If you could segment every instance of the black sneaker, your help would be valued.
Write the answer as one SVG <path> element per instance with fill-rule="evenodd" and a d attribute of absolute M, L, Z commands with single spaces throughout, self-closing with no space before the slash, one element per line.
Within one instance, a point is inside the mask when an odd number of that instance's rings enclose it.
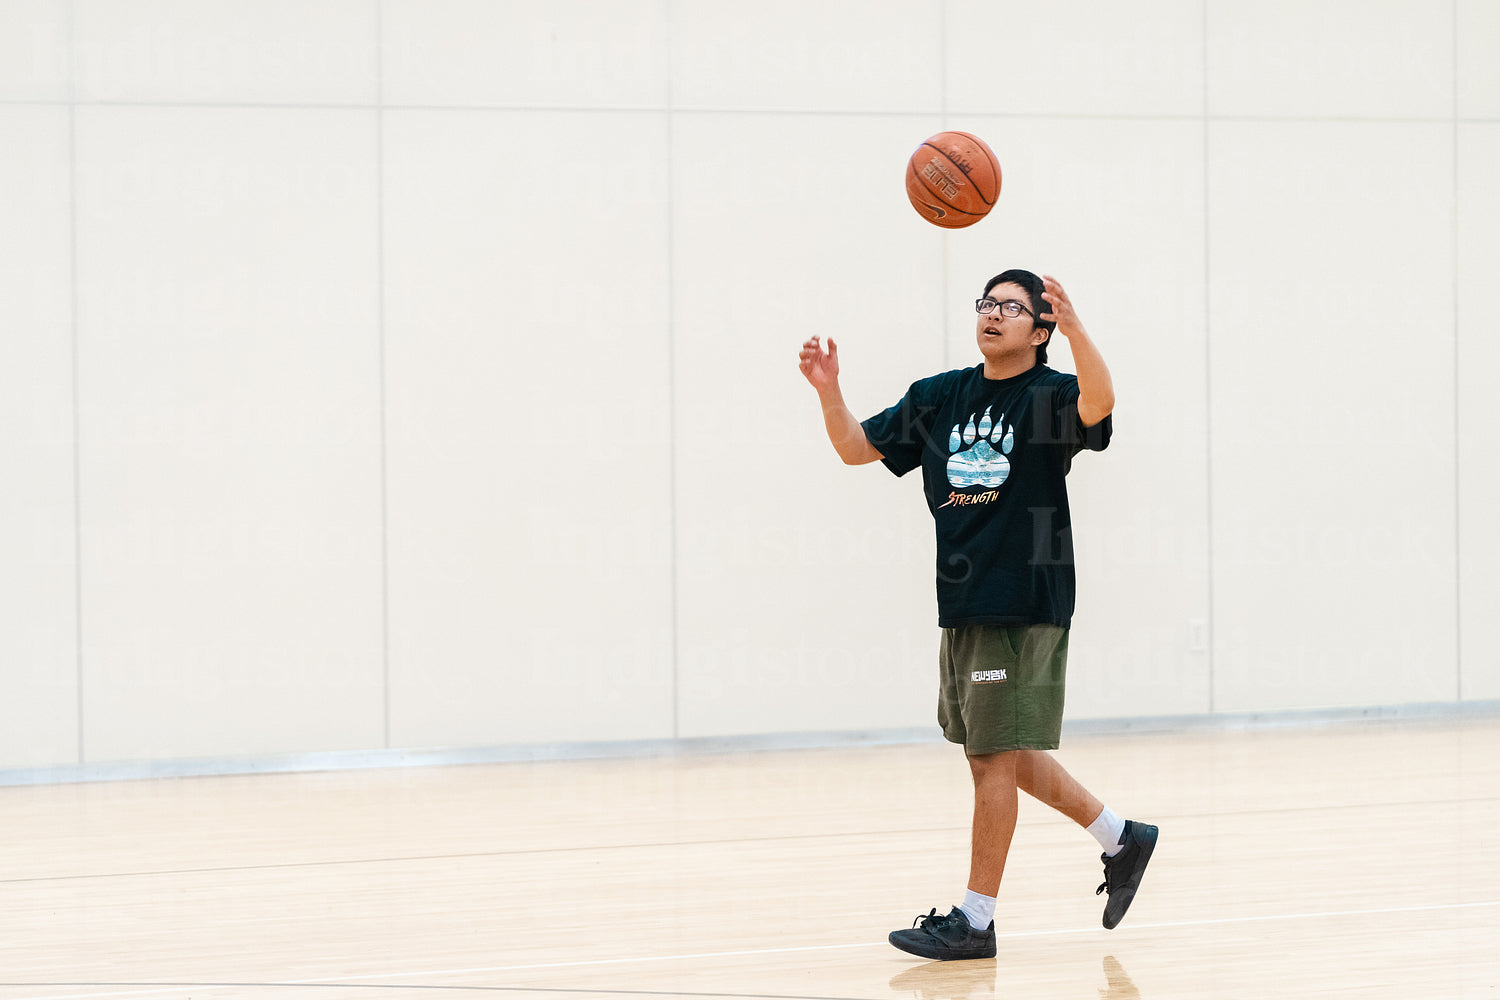
<path fill-rule="evenodd" d="M 1132 902 L 1158 839 L 1158 826 L 1126 821 L 1123 834 L 1123 848 L 1113 857 L 1102 855 L 1105 881 L 1096 889 L 1096 895 L 1107 891 L 1109 895 L 1103 915 L 1103 926 L 1110 930 L 1118 925 Z"/>
<path fill-rule="evenodd" d="M 929 959 L 948 960 L 991 958 L 996 955 L 996 941 L 993 922 L 982 932 L 974 932 L 961 908 L 955 907 L 947 916 L 937 916 L 935 908 L 927 915 L 919 915 L 914 921 L 914 928 L 891 932 L 888 939 L 893 946 L 903 951 Z"/>

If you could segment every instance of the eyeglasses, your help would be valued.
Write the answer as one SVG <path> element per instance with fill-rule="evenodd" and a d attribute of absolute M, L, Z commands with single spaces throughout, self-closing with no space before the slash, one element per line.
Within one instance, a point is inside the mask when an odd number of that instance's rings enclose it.
<path fill-rule="evenodd" d="M 1034 317 L 1036 316 L 1020 302 L 1012 299 L 997 301 L 987 297 L 975 300 L 976 312 L 980 314 L 990 314 L 998 308 L 1003 317 L 1014 318 L 1020 316 L 1023 312 Z"/>

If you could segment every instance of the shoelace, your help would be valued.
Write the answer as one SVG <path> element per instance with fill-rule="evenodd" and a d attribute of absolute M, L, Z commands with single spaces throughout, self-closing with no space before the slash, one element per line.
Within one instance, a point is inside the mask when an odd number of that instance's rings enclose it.
<path fill-rule="evenodd" d="M 928 929 L 928 924 L 931 923 L 934 929 L 945 926 L 949 919 L 949 915 L 938 915 L 934 907 L 927 915 L 918 915 L 913 922 L 913 927 L 919 927 L 922 929 Z"/>
<path fill-rule="evenodd" d="M 1106 862 L 1104 868 L 1105 881 L 1096 889 L 1096 896 L 1105 893 L 1108 889 L 1112 894 L 1112 888 L 1110 884 L 1110 868 L 1108 862 Z"/>

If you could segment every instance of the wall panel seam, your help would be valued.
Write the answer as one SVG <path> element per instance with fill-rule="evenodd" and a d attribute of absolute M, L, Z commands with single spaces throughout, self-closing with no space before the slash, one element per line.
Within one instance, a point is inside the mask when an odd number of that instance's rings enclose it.
<path fill-rule="evenodd" d="M 314 102 L 114 100 L 68 100 L 0 99 L 0 107 L 21 107 L 246 110 L 492 112 L 592 114 L 600 113 L 658 115 L 666 111 L 674 114 L 918 118 L 958 115 L 1018 121 L 1177 122 L 1189 125 L 1203 120 L 1205 113 L 1019 112 L 980 108 L 950 108 L 944 99 L 936 109 L 880 109 L 837 107 L 761 107 L 694 105 L 666 106 L 450 104 L 385 102 Z M 1348 114 L 1304 115 L 1205 114 L 1210 121 L 1229 123 L 1447 125 L 1456 120 L 1462 124 L 1500 124 L 1500 115 L 1464 115 L 1454 112 L 1427 116 L 1383 116 Z"/>
<path fill-rule="evenodd" d="M 72 431 L 74 550 L 74 610 L 76 725 L 76 754 L 79 766 L 87 763 L 85 692 L 82 519 L 81 514 L 81 472 L 80 338 L 78 265 L 77 130 L 76 75 L 76 4 L 71 2 L 68 6 L 67 48 L 68 78 L 67 84 L 69 219 L 69 280 L 72 363 Z"/>
<path fill-rule="evenodd" d="M 376 325 L 377 355 L 377 394 L 379 455 L 381 675 L 382 703 L 382 737 L 384 748 L 391 748 L 390 594 L 389 552 L 390 548 L 387 407 L 385 208 L 384 104 L 384 39 L 383 0 L 372 0 L 375 23 L 375 81 L 376 91 L 375 134 L 377 313 Z"/>
<path fill-rule="evenodd" d="M 670 671 L 671 683 L 671 734 L 673 739 L 679 738 L 681 729 L 680 625 L 679 566 L 677 394 L 676 285 L 675 222 L 676 218 L 675 151 L 676 111 L 674 107 L 675 88 L 672 67 L 675 14 L 674 0 L 664 0 L 667 74 L 665 99 L 666 273 L 667 307 L 666 311 L 668 364 L 667 375 L 668 463 L 668 523 Z"/>
<path fill-rule="evenodd" d="M 1205 483 L 1207 642 L 1207 669 L 1208 713 L 1215 712 L 1216 693 L 1215 656 L 1215 604 L 1213 439 L 1212 426 L 1213 387 L 1211 309 L 1212 272 L 1211 268 L 1210 139 L 1209 78 L 1208 0 L 1203 0 L 1201 8 L 1202 57 L 1201 104 L 1202 123 L 1203 239 L 1203 336 L 1205 359 L 1204 399 L 1205 403 Z"/>
<path fill-rule="evenodd" d="M 1455 699 L 1462 702 L 1464 687 L 1463 659 L 1462 536 L 1461 401 L 1461 347 L 1459 309 L 1461 290 L 1459 277 L 1460 241 L 1459 188 L 1460 172 L 1459 125 L 1459 17 L 1458 0 L 1452 0 L 1452 156 L 1451 259 L 1453 326 L 1453 420 L 1454 502 L 1454 579 Z"/>

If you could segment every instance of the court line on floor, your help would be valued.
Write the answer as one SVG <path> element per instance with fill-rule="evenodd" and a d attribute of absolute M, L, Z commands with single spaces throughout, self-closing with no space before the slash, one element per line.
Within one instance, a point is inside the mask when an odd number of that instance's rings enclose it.
<path fill-rule="evenodd" d="M 839 950 L 889 946 L 883 941 L 842 944 L 728 951 L 659 956 L 646 956 L 510 966 L 473 968 L 318 979 L 313 982 L 354 982 L 365 979 L 392 979 L 413 976 L 528 971 L 545 969 L 574 968 L 642 962 L 694 960 L 698 959 Z M 1131 931 L 1167 928 L 1263 921 L 1373 915 L 1500 906 L 1500 899 L 1475 903 L 1439 904 L 1365 910 L 1329 911 L 1305 914 L 1281 914 L 1133 925 Z M 1100 932 L 1099 926 L 1023 932 L 997 933 L 997 939 L 1056 936 Z"/>
<path fill-rule="evenodd" d="M 386 985 L 369 981 L 486 973 L 517 972 L 651 962 L 678 961 L 885 947 L 886 941 L 804 946 L 633 957 L 520 965 L 477 967 L 315 978 L 294 982 L 247 984 L 273 988 L 298 986 L 307 987 L 349 985 L 384 989 Z M 1477 902 L 1250 916 L 1150 923 L 1133 925 L 1131 931 L 1322 918 L 1375 916 L 1394 914 L 1500 907 L 1500 899 Z M 206 984 L 192 984 L 168 989 L 117 991 L 41 996 L 22 1000 L 100 1000 L 104 998 L 185 993 L 204 988 Z M 997 940 L 1071 935 L 1100 932 L 1099 926 L 1063 928 L 1034 931 L 996 933 Z M 406 983 L 402 988 L 437 988 Z M 46 984 L 10 984 L 0 983 L 0 987 L 21 985 L 38 986 Z M 727 996 L 731 994 L 703 994 L 707 996 Z"/>
<path fill-rule="evenodd" d="M 875 831 L 852 831 L 616 844 L 597 844 L 428 855 L 400 855 L 376 858 L 342 858 L 249 865 L 217 866 L 183 869 L 153 869 L 118 872 L 91 872 L 5 878 L 0 878 L 0 886 L 33 883 L 269 871 L 289 869 L 495 859 L 535 855 L 794 842 L 813 842 L 865 837 L 882 840 L 911 835 L 955 833 L 953 826 Z M 1231 819 L 1238 816 L 1257 816 L 1370 809 L 1390 809 L 1390 801 L 1326 806 L 1294 807 L 1209 813 L 1185 813 L 1154 817 L 1158 821 Z M 1460 806 L 1498 802 L 1500 796 L 1473 798 L 1404 801 L 1398 804 L 1413 807 Z M 1062 825 L 1051 818 L 1019 822 L 1018 829 L 1036 829 Z"/>
<path fill-rule="evenodd" d="M 808 946 L 620 958 L 500 967 L 483 967 L 386 973 L 339 977 L 321 977 L 301 981 L 258 984 L 266 987 L 301 986 L 305 987 L 347 985 L 351 987 L 376 985 L 366 981 L 557 968 L 573 968 L 630 963 L 705 959 L 709 958 L 852 949 L 885 946 L 885 941 Z M 208 984 L 198 983 L 165 990 L 144 991 L 138 990 L 101 993 L 84 993 L 21 999 L 26 1000 L 96 1000 L 100 998 L 182 993 L 204 988 Z M 83 984 L 42 984 L 31 983 L 22 985 L 32 987 L 49 985 L 66 986 Z M 732 994 L 704 994 L 710 996 L 727 996 Z M 102 986 L 145 984 L 101 984 Z M 0 987 L 19 985 L 0 983 Z M 406 988 L 418 988 L 408 984 Z M 597 992 L 610 992 L 606 989 Z"/>
<path fill-rule="evenodd" d="M 84 1000 L 92 998 L 138 996 L 160 996 L 167 993 L 185 993 L 205 989 L 304 989 L 419 990 L 438 992 L 464 992 L 580 994 L 640 997 L 676 997 L 706 1000 L 863 1000 L 856 997 L 837 997 L 809 994 L 753 994 L 726 992 L 617 989 L 604 987 L 568 988 L 564 987 L 457 985 L 387 984 L 340 984 L 309 982 L 206 982 L 190 983 L 169 982 L 160 984 L 142 983 L 90 984 L 86 983 L 22 984 L 0 983 L 0 988 L 48 986 L 114 986 L 153 987 L 149 990 L 135 990 L 100 993 L 36 996 L 20 1000 Z"/>

